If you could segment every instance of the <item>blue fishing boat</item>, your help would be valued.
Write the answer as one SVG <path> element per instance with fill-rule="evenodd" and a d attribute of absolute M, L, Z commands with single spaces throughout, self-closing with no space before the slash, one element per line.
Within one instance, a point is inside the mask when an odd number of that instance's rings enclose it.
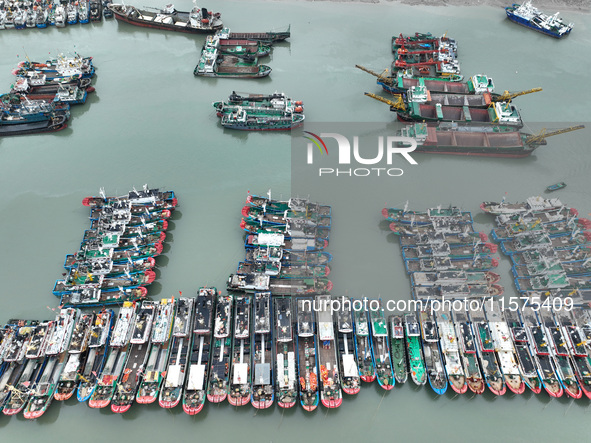
<path fill-rule="evenodd" d="M 566 183 L 562 182 L 559 182 L 548 186 L 546 189 L 546 190 L 550 192 L 558 190 L 563 188 L 566 187 Z"/>

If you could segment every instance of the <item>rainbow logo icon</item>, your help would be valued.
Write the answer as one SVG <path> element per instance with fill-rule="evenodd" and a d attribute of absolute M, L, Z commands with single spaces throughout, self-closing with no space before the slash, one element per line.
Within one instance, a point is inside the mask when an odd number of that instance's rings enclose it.
<path fill-rule="evenodd" d="M 327 147 L 322 138 L 315 134 L 307 131 L 303 131 L 303 132 L 312 136 L 313 137 L 308 137 L 304 136 L 305 139 L 309 140 L 315 144 L 319 149 L 321 153 L 325 152 L 328 156 L 328 152 Z M 324 152 L 323 150 L 324 147 Z"/>

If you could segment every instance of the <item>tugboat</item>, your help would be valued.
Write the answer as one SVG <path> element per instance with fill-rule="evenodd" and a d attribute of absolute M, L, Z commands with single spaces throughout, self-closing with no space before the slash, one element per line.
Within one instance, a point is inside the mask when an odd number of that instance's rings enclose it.
<path fill-rule="evenodd" d="M 188 373 L 186 377 L 182 398 L 183 410 L 190 415 L 194 415 L 201 411 L 205 402 L 206 397 L 210 363 L 210 351 L 215 298 L 219 295 L 216 288 L 201 287 L 199 290 L 195 305 L 195 311 L 194 320 L 191 326 L 191 337 L 190 346 L 188 350 L 189 358 L 186 371 Z M 161 393 L 161 406 L 163 406 L 163 396 Z M 174 407 L 174 401 L 171 397 L 172 404 Z"/>
<path fill-rule="evenodd" d="M 209 378 L 209 382 L 207 386 L 207 399 L 212 403 L 219 403 L 224 401 L 227 397 L 227 393 L 229 384 L 232 344 L 232 318 L 233 296 L 229 294 L 224 296 L 218 294 L 214 325 L 214 330 L 213 335 L 214 339 Z"/>
<path fill-rule="evenodd" d="M 521 5 L 514 4 L 505 8 L 506 16 L 512 21 L 519 24 L 556 38 L 561 38 L 570 33 L 575 25 L 572 22 L 567 25 L 558 16 L 558 12 L 551 16 L 546 15 L 533 6 L 530 0 Z"/>
<path fill-rule="evenodd" d="M 64 401 L 70 398 L 73 394 L 77 387 L 80 372 L 84 369 L 90 337 L 91 327 L 95 320 L 95 313 L 81 315 L 74 328 L 70 345 L 68 351 L 68 358 L 63 371 L 57 384 L 54 396 L 57 401 Z"/>
<path fill-rule="evenodd" d="M 165 374 L 162 374 L 163 379 L 163 385 L 160 391 L 159 398 L 159 405 L 164 408 L 173 408 L 181 401 L 182 394 L 189 361 L 189 354 L 191 350 L 193 317 L 195 298 L 181 298 L 177 300 L 177 308 L 172 331 L 173 339 L 168 363 Z"/>
<path fill-rule="evenodd" d="M 440 346 L 446 373 L 448 377 L 449 385 L 456 394 L 463 394 L 467 391 L 468 387 L 466 376 L 462 360 L 460 353 L 460 349 L 454 326 L 453 320 L 450 309 L 443 309 L 435 315 L 440 339 Z"/>
<path fill-rule="evenodd" d="M 342 402 L 342 394 L 339 370 L 333 320 L 329 305 L 331 300 L 330 295 L 316 296 L 316 302 L 320 308 L 317 312 L 318 332 L 318 354 L 317 358 L 320 372 L 320 391 L 321 401 L 324 407 L 329 408 L 336 408 L 341 406 Z"/>
<path fill-rule="evenodd" d="M 158 306 L 153 328 L 151 342 L 151 348 L 149 352 L 144 372 L 142 381 L 139 386 L 136 398 L 137 403 L 142 404 L 147 404 L 155 402 L 157 400 L 163 380 L 166 375 L 166 371 L 171 343 L 171 333 L 173 325 L 175 310 L 175 301 L 173 297 L 172 299 L 163 299 Z"/>
<path fill-rule="evenodd" d="M 409 362 L 409 371 L 413 382 L 419 386 L 425 385 L 427 381 L 427 373 L 422 348 L 420 326 L 416 316 L 414 313 L 406 313 L 404 317 L 407 350 Z"/>
<path fill-rule="evenodd" d="M 285 408 L 290 408 L 294 406 L 296 402 L 298 390 L 297 385 L 295 342 L 293 334 L 293 325 L 295 322 L 293 318 L 293 310 L 291 301 L 291 297 L 277 297 L 274 302 L 275 318 L 276 362 L 276 384 L 277 402 L 280 407 Z"/>
<path fill-rule="evenodd" d="M 103 408 L 109 405 L 113 396 L 115 388 L 120 377 L 127 359 L 129 350 L 129 342 L 136 318 L 136 303 L 125 302 L 119 312 L 113 331 L 109 349 L 103 368 L 97 376 L 93 388 L 91 379 L 88 387 L 86 391 L 82 391 L 83 399 L 90 395 L 89 402 L 89 407 L 94 408 Z"/>
<path fill-rule="evenodd" d="M 232 354 L 232 363 L 228 391 L 228 401 L 233 406 L 243 406 L 249 403 L 251 398 L 251 367 L 250 363 L 251 359 L 250 354 L 251 324 L 251 299 L 247 294 L 242 296 L 237 296 L 235 300 L 234 321 L 234 336 Z"/>
<path fill-rule="evenodd" d="M 521 321 L 528 335 L 528 343 L 531 353 L 538 365 L 538 372 L 542 385 L 548 394 L 552 397 L 557 398 L 563 396 L 564 390 L 555 368 L 555 364 L 550 353 L 545 331 L 538 323 L 536 315 L 531 306 L 525 305 L 519 312 Z"/>
<path fill-rule="evenodd" d="M 433 314 L 427 311 L 420 311 L 420 320 L 422 335 L 422 340 L 423 350 L 428 379 L 430 386 L 437 394 L 442 395 L 446 392 L 448 380 L 445 372 L 445 368 L 439 346 L 439 340 L 437 330 L 437 326 Z M 426 308 L 431 309 L 430 306 Z"/>
<path fill-rule="evenodd" d="M 89 400 L 93 393 L 98 381 L 98 376 L 102 371 L 105 364 L 115 316 L 112 310 L 104 310 L 96 315 L 95 321 L 91 328 L 88 354 L 84 368 L 79 377 L 80 381 L 77 390 L 77 397 L 78 401 L 83 402 Z"/>
<path fill-rule="evenodd" d="M 121 376 L 116 386 L 114 394 L 111 403 L 111 410 L 115 413 L 123 413 L 128 411 L 132 404 L 136 396 L 138 388 L 142 380 L 148 354 L 151 328 L 156 311 L 156 304 L 152 301 L 144 300 L 139 308 L 130 341 L 130 346 L 127 360 Z"/>
<path fill-rule="evenodd" d="M 546 308 L 541 308 L 537 313 L 539 325 L 545 331 L 545 336 L 550 338 L 548 341 L 550 354 L 554 361 L 557 375 L 567 395 L 575 399 L 582 398 L 583 392 L 579 386 L 575 374 L 571 365 L 568 344 L 568 338 L 564 337 L 563 332 L 560 327 L 556 325 L 550 311 Z"/>
<path fill-rule="evenodd" d="M 482 310 L 472 310 L 468 313 L 472 328 L 472 334 L 476 337 L 478 354 L 485 381 L 492 393 L 498 396 L 506 394 L 506 386 L 495 355 L 495 346 L 493 338 L 491 334 L 490 327 Z"/>
<path fill-rule="evenodd" d="M 456 332 L 459 342 L 462 361 L 468 387 L 474 394 L 482 394 L 485 390 L 486 386 L 482 374 L 476 348 L 477 344 L 467 315 L 465 311 L 457 311 L 453 310 L 451 314 L 455 324 Z"/>
<path fill-rule="evenodd" d="M 495 345 L 495 349 L 506 386 L 515 394 L 522 394 L 525 390 L 525 384 L 522 378 L 520 369 L 513 344 L 512 337 L 506 322 L 502 315 L 500 306 L 498 300 L 492 300 L 484 306 L 485 313 Z"/>
<path fill-rule="evenodd" d="M 538 365 L 531 353 L 528 344 L 529 337 L 519 318 L 518 312 L 509 309 L 504 311 L 505 320 L 510 330 L 515 348 L 515 352 L 518 360 L 521 376 L 524 382 L 534 394 L 539 394 L 542 389 L 542 384 L 539 377 Z"/>
<path fill-rule="evenodd" d="M 359 393 L 361 388 L 361 383 L 355 350 L 354 323 L 353 324 L 352 306 L 350 300 L 342 298 L 341 309 L 334 314 L 336 318 L 338 347 L 337 348 L 339 361 L 341 386 L 344 392 L 350 395 L 354 395 Z"/>
<path fill-rule="evenodd" d="M 300 402 L 305 411 L 309 412 L 316 409 L 319 402 L 318 381 L 317 354 L 314 312 L 312 309 L 312 299 L 299 298 L 296 300 L 297 306 L 297 329 L 298 367 L 300 387 Z"/>
<path fill-rule="evenodd" d="M 375 310 L 370 310 L 369 314 L 370 320 L 370 326 L 372 345 L 372 357 L 379 385 L 387 391 L 393 389 L 395 383 L 390 356 L 388 329 L 383 310 L 381 299 L 378 299 L 379 309 Z"/>
<path fill-rule="evenodd" d="M 353 309 L 354 326 L 355 353 L 357 360 L 357 365 L 359 369 L 360 377 L 362 381 L 370 383 L 376 379 L 376 371 L 372 356 L 372 352 L 369 325 L 367 313 L 364 309 Z M 355 304 L 355 299 L 351 301 Z"/>
<path fill-rule="evenodd" d="M 272 310 L 271 303 L 271 294 L 268 292 L 254 293 L 254 303 L 253 307 L 254 327 L 252 342 L 252 360 L 253 376 L 251 390 L 251 403 L 257 409 L 268 409 L 274 402 L 273 369 L 274 365 L 273 358 L 271 327 Z"/>

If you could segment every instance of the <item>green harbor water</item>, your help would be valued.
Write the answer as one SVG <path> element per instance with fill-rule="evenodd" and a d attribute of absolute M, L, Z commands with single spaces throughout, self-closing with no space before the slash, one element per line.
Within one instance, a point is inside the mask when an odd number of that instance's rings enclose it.
<path fill-rule="evenodd" d="M 222 13 L 223 22 L 236 31 L 262 31 L 291 24 L 292 39 L 276 46 L 270 58 L 260 60 L 274 69 L 270 77 L 258 80 L 202 79 L 192 73 L 205 37 L 148 30 L 113 21 L 40 30 L 0 31 L 0 91 L 7 91 L 14 78 L 10 72 L 25 56 L 40 62 L 61 52 L 92 55 L 98 70 L 88 104 L 74 107 L 68 129 L 57 133 L 0 139 L 0 295 L 0 323 L 12 318 L 51 318 L 59 300 L 50 293 L 56 279 L 62 277 L 64 256 L 75 251 L 88 224 L 88 212 L 80 200 L 104 187 L 108 195 L 119 194 L 143 185 L 175 189 L 180 204 L 172 219 L 163 256 L 157 258 L 157 279 L 148 292 L 153 299 L 176 295 L 193 296 L 199 286 L 209 285 L 224 289 L 226 279 L 244 256 L 240 211 L 248 191 L 287 198 L 293 192 L 333 206 L 331 241 L 333 294 L 407 300 L 411 292 L 397 241 L 385 230 L 381 210 L 385 204 L 416 209 L 453 204 L 474 212 L 476 228 L 489 232 L 493 221 L 479 212 L 479 202 L 503 198 L 513 202 L 542 193 L 549 184 L 564 180 L 569 186 L 553 194 L 585 215 L 591 212 L 589 129 L 551 138 L 529 158 L 516 160 L 415 155 L 418 165 L 399 164 L 405 175 L 393 178 L 307 180 L 292 176 L 291 137 L 287 134 L 233 132 L 221 129 L 210 103 L 227 97 L 231 91 L 252 92 L 282 91 L 304 102 L 307 130 L 322 131 L 322 123 L 376 123 L 394 130 L 400 127 L 386 105 L 363 96 L 364 92 L 380 93 L 374 78 L 354 67 L 357 63 L 379 71 L 392 62 L 391 35 L 424 31 L 456 37 L 463 74 L 486 73 L 494 79 L 498 92 L 542 87 L 545 91 L 515 99 L 528 129 L 563 127 L 589 118 L 590 15 L 564 11 L 564 18 L 576 22 L 573 34 L 560 42 L 509 22 L 500 7 L 440 7 L 322 2 L 220 1 L 204 6 Z M 355 441 L 590 441 L 589 400 L 551 399 L 545 394 L 457 396 L 450 392 L 438 398 L 429 387 L 418 388 L 409 382 L 386 393 L 375 384 L 365 385 L 357 397 L 346 397 L 341 408 L 305 413 L 300 406 L 285 411 L 275 405 L 268 411 L 208 404 L 196 418 L 185 415 L 180 407 L 168 412 L 155 405 L 135 405 L 123 416 L 86 407 L 75 400 L 56 402 L 34 423 L 18 417 L 0 416 L 0 441 L 241 441 L 250 442 Z M 516 295 L 507 258 L 502 256 L 500 271 L 506 295 Z M 191 9 L 190 1 L 175 4 L 179 10 Z M 146 0 L 140 5 L 163 6 L 155 0 Z"/>

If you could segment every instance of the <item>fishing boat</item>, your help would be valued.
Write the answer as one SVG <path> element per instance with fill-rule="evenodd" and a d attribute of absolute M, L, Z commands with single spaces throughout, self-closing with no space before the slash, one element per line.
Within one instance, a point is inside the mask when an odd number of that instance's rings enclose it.
<path fill-rule="evenodd" d="M 540 11 L 532 5 L 530 0 L 520 5 L 515 3 L 511 6 L 505 8 L 506 16 L 512 21 L 526 27 L 556 38 L 561 38 L 570 33 L 574 26 L 574 23 L 565 24 L 563 20 L 558 17 L 559 12 L 550 16 Z"/>
<path fill-rule="evenodd" d="M 297 298 L 297 336 L 299 385 L 300 403 L 304 409 L 309 412 L 315 410 L 319 404 L 317 355 L 315 318 L 312 306 L 312 299 Z"/>
<path fill-rule="evenodd" d="M 415 384 L 420 386 L 425 384 L 427 381 L 427 374 L 423 352 L 421 342 L 421 335 L 420 326 L 416 316 L 414 313 L 405 313 L 404 318 L 407 352 L 409 361 L 409 371 L 412 379 Z"/>
<path fill-rule="evenodd" d="M 550 355 L 554 361 L 556 369 L 556 373 L 563 387 L 566 394 L 572 398 L 577 399 L 581 398 L 583 394 L 583 390 L 579 386 L 575 372 L 571 363 L 568 342 L 568 338 L 563 335 L 563 331 L 560 326 L 556 323 L 551 313 L 548 309 L 542 308 L 536 313 L 540 327 L 544 330 L 548 345 Z"/>
<path fill-rule="evenodd" d="M 298 127 L 302 125 L 305 118 L 303 114 L 266 115 L 264 114 L 251 115 L 244 109 L 238 108 L 237 110 L 228 114 L 222 116 L 221 120 L 221 124 L 224 128 L 229 129 L 249 131 L 271 131 L 290 130 Z"/>
<path fill-rule="evenodd" d="M 492 300 L 484 305 L 484 309 L 486 318 L 490 327 L 492 337 L 495 344 L 495 350 L 506 386 L 515 394 L 522 394 L 525 390 L 525 385 L 520 368 L 511 333 L 501 311 L 500 303 L 496 300 Z"/>
<path fill-rule="evenodd" d="M 252 360 L 251 365 L 253 373 L 252 377 L 251 394 L 251 404 L 257 409 L 267 409 L 272 405 L 275 397 L 274 392 L 274 382 L 273 339 L 271 330 L 272 320 L 272 313 L 271 292 L 254 293 L 253 315 L 254 323 L 253 327 L 252 348 Z"/>
<path fill-rule="evenodd" d="M 234 296 L 228 295 L 218 295 L 217 300 L 213 331 L 213 350 L 211 356 L 211 364 L 209 377 L 209 381 L 207 385 L 207 399 L 212 403 L 222 403 L 227 397 L 228 393 L 232 348 L 232 312 Z"/>
<path fill-rule="evenodd" d="M 133 327 L 127 358 L 125 366 L 117 383 L 115 389 L 111 402 L 111 410 L 115 413 L 122 413 L 127 412 L 133 403 L 137 393 L 138 388 L 142 381 L 149 349 L 150 335 L 153 321 L 156 311 L 156 304 L 152 301 L 144 300 L 138 310 Z"/>
<path fill-rule="evenodd" d="M 468 388 L 467 379 L 461 355 L 459 342 L 455 330 L 455 326 L 451 314 L 451 310 L 445 307 L 435 314 L 436 322 L 440 339 L 440 347 L 446 374 L 447 374 L 449 385 L 456 394 L 462 394 L 466 393 Z"/>
<path fill-rule="evenodd" d="M 48 356 L 45 366 L 38 381 L 33 387 L 30 393 L 30 397 L 24 409 L 23 415 L 27 419 L 35 419 L 41 417 L 45 412 L 53 400 L 57 384 L 64 367 L 68 353 L 65 351 L 58 355 Z"/>
<path fill-rule="evenodd" d="M 570 340 L 571 350 L 573 357 L 575 369 L 580 386 L 586 397 L 590 398 L 589 391 L 589 386 L 590 376 L 589 367 L 591 363 L 589 359 L 589 352 L 591 349 L 591 328 L 587 309 L 580 309 L 573 312 L 559 312 L 554 314 L 558 317 L 558 320 L 565 329 Z M 587 354 L 587 357 L 583 356 L 583 352 Z"/>
<path fill-rule="evenodd" d="M 0 136 L 22 135 L 45 132 L 54 132 L 66 128 L 69 116 L 69 110 L 57 110 L 53 107 L 49 105 L 45 106 L 31 102 L 26 102 L 9 109 L 5 105 L 0 103 Z"/>
<path fill-rule="evenodd" d="M 87 197 L 83 199 L 82 204 L 93 208 L 101 208 L 108 205 L 115 207 L 119 205 L 129 206 L 131 210 L 142 213 L 146 211 L 150 212 L 154 209 L 158 210 L 167 209 L 173 209 L 178 203 L 173 190 L 163 191 L 157 188 L 149 188 L 147 184 L 144 184 L 141 190 L 137 190 L 134 186 L 133 190 L 122 196 L 106 196 L 104 189 L 101 189 L 98 196 Z M 164 207 L 166 202 L 170 207 Z"/>
<path fill-rule="evenodd" d="M 528 336 L 528 346 L 534 360 L 537 364 L 538 373 L 543 387 L 550 396 L 555 398 L 563 396 L 564 391 L 562 384 L 557 372 L 554 360 L 550 354 L 550 350 L 545 330 L 540 325 L 534 311 L 530 305 L 526 304 L 518 312 L 522 324 Z"/>
<path fill-rule="evenodd" d="M 500 203 L 496 202 L 483 202 L 480 206 L 481 210 L 488 214 L 497 215 L 511 215 L 529 213 L 538 213 L 556 211 L 565 208 L 565 206 L 558 198 L 546 199 L 540 196 L 534 196 L 526 199 L 526 202 L 510 203 L 505 203 L 505 199 L 503 198 Z"/>
<path fill-rule="evenodd" d="M 91 328 L 96 319 L 94 313 L 82 314 L 74 327 L 74 329 L 68 351 L 67 359 L 63 370 L 57 383 L 54 395 L 54 398 L 59 401 L 63 401 L 68 399 L 72 396 L 78 385 L 80 372 L 84 369 L 90 340 Z"/>
<path fill-rule="evenodd" d="M 299 113 L 303 112 L 303 102 L 298 100 L 293 100 L 284 93 L 276 92 L 272 94 L 254 94 L 240 95 L 234 91 L 229 96 L 227 101 L 221 101 L 213 102 L 212 105 L 216 110 L 216 114 L 220 117 L 235 111 L 240 107 L 252 114 L 265 113 L 279 115 L 287 113 Z M 262 209 L 266 212 L 281 214 L 291 210 L 295 206 L 288 201 L 276 201 L 264 197 L 252 196 L 250 193 L 245 203 L 250 207 Z"/>
<path fill-rule="evenodd" d="M 173 407 L 179 402 L 183 388 L 182 398 L 183 410 L 190 415 L 194 415 L 201 411 L 205 402 L 210 361 L 210 349 L 214 307 L 215 299 L 218 294 L 215 288 L 201 287 L 195 302 L 195 313 L 190 326 L 189 336 L 185 337 L 177 336 L 177 340 L 182 338 L 184 346 L 188 346 L 186 351 L 180 350 L 180 359 L 174 359 L 174 349 L 172 356 L 179 368 L 172 371 L 181 374 L 178 378 L 173 375 L 169 381 L 168 376 L 160 396 L 159 402 L 161 407 Z M 182 358 L 183 352 L 186 352 L 184 367 Z M 183 380 L 183 373 L 187 374 Z"/>
<path fill-rule="evenodd" d="M 243 406 L 249 403 L 251 398 L 251 384 L 252 372 L 250 351 L 251 329 L 251 300 L 250 296 L 238 296 L 235 298 L 234 321 L 234 329 L 232 351 L 232 358 L 228 391 L 228 401 L 233 406 Z"/>
<path fill-rule="evenodd" d="M 167 369 L 169 354 L 172 347 L 172 343 L 171 336 L 174 320 L 176 305 L 174 298 L 170 299 L 162 299 L 157 307 L 157 311 L 152 332 L 151 343 L 147 358 L 142 381 L 139 386 L 136 397 L 137 404 L 147 404 L 155 402 L 159 395 L 160 389 L 164 380 L 167 375 Z"/>
<path fill-rule="evenodd" d="M 108 291 L 104 292 L 92 285 L 79 285 L 72 291 L 62 294 L 60 304 L 65 307 L 102 307 L 110 305 L 120 305 L 121 303 L 137 301 L 145 298 L 147 294 L 147 288 L 142 286 L 133 288 L 124 288 L 113 291 Z"/>
<path fill-rule="evenodd" d="M 90 0 L 89 3 L 89 17 L 91 21 L 100 21 L 102 18 L 102 4 L 100 0 Z"/>
<path fill-rule="evenodd" d="M 294 406 L 296 402 L 298 390 L 298 383 L 296 363 L 296 346 L 293 331 L 293 326 L 295 323 L 293 316 L 293 309 L 291 297 L 276 297 L 274 301 L 275 337 L 276 351 L 275 349 L 276 367 L 276 385 L 275 389 L 278 405 L 283 408 L 290 408 Z"/>
<path fill-rule="evenodd" d="M 432 312 L 424 311 L 420 311 L 419 315 L 421 327 L 423 352 L 426 370 L 429 383 L 431 387 L 437 394 L 442 395 L 446 392 L 448 380 L 440 348 L 436 322 Z"/>
<path fill-rule="evenodd" d="M 89 0 L 80 0 L 79 3 L 78 14 L 79 22 L 82 24 L 87 24 L 90 22 L 89 7 Z"/>
<path fill-rule="evenodd" d="M 194 70 L 194 76 L 216 77 L 229 78 L 260 78 L 268 76 L 271 72 L 271 67 L 264 65 L 257 65 L 257 59 L 251 61 L 241 59 L 235 56 L 227 55 L 223 55 L 219 53 L 218 49 L 210 47 L 205 47 L 202 52 L 200 59 Z"/>
<path fill-rule="evenodd" d="M 449 208 L 443 208 L 441 207 L 428 209 L 427 211 L 410 211 L 406 208 L 382 208 L 382 215 L 388 220 L 413 225 L 430 225 L 433 218 L 436 218 L 452 220 L 469 224 L 473 223 L 471 212 L 467 211 L 462 211 L 459 208 L 450 206 Z"/>
<path fill-rule="evenodd" d="M 451 248 L 457 245 L 460 247 L 467 244 L 484 243 L 488 242 L 488 236 L 483 232 L 473 232 L 447 233 L 431 230 L 427 230 L 418 233 L 412 236 L 400 236 L 399 239 L 400 243 L 403 248 L 407 248 L 421 246 L 429 246 L 447 243 Z"/>
<path fill-rule="evenodd" d="M 357 365 L 359 369 L 360 377 L 362 381 L 372 383 L 376 378 L 376 374 L 375 365 L 372 356 L 372 341 L 370 337 L 370 330 L 368 318 L 366 310 L 362 309 L 353 309 L 354 329 L 355 353 L 357 360 Z M 355 304 L 355 299 L 351 301 Z"/>
<path fill-rule="evenodd" d="M 379 309 L 375 310 L 370 310 L 369 315 L 369 320 L 372 344 L 371 348 L 372 352 L 372 356 L 378 382 L 381 387 L 387 391 L 392 389 L 395 383 L 390 356 L 389 340 L 388 335 L 388 327 L 385 319 L 384 312 L 380 298 L 379 303 Z"/>
<path fill-rule="evenodd" d="M 54 321 L 45 321 L 47 322 L 42 322 L 35 326 L 31 335 L 28 344 L 25 346 L 26 350 L 24 357 L 30 359 L 39 358 L 45 355 L 47 347 L 55 329 L 56 325 Z"/>
<path fill-rule="evenodd" d="M 227 39 L 220 39 L 218 35 L 210 36 L 212 35 L 206 37 L 205 46 L 217 48 L 221 54 L 233 55 L 239 57 L 247 59 L 252 59 L 269 55 L 271 51 L 271 45 L 264 45 L 260 42 L 251 40 Z"/>
<path fill-rule="evenodd" d="M 79 374 L 79 382 L 77 390 L 77 398 L 79 402 L 84 402 L 89 400 L 93 393 L 97 385 L 99 375 L 102 371 L 106 363 L 111 335 L 115 320 L 115 316 L 112 310 L 103 310 L 96 315 L 94 324 L 91 325 L 91 329 L 88 353 L 83 371 Z"/>
<path fill-rule="evenodd" d="M 137 8 L 133 6 L 122 4 L 111 4 L 107 6 L 117 20 L 138 26 L 157 29 L 189 33 L 211 33 L 222 28 L 221 13 L 213 13 L 204 8 L 199 8 L 196 6 L 189 12 L 177 11 L 172 4 L 167 5 L 162 9 L 156 9 L 152 11 Z"/>
<path fill-rule="evenodd" d="M 403 259 L 428 259 L 432 257 L 446 257 L 450 259 L 462 259 L 474 257 L 474 255 L 487 255 L 497 252 L 497 245 L 490 243 L 478 243 L 459 244 L 451 245 L 448 243 L 438 243 L 427 246 L 422 246 L 403 247 L 402 251 Z"/>
<path fill-rule="evenodd" d="M 327 408 L 338 408 L 342 403 L 342 397 L 341 382 L 338 363 L 337 350 L 337 343 L 335 338 L 333 318 L 330 308 L 331 299 L 329 295 L 316 296 L 316 302 L 320 309 L 316 311 L 317 315 L 318 333 L 318 348 L 317 361 L 320 373 L 320 395 L 323 406 Z"/>
<path fill-rule="evenodd" d="M 452 310 L 451 314 L 456 330 L 456 335 L 460 349 L 459 349 L 468 388 L 475 394 L 482 394 L 486 386 L 482 373 L 476 347 L 477 345 L 466 311 L 460 310 Z"/>
<path fill-rule="evenodd" d="M 252 32 L 248 33 L 241 33 L 231 32 L 229 28 L 225 27 L 218 31 L 216 34 L 220 39 L 229 39 L 252 40 L 270 44 L 283 41 L 290 37 L 290 25 L 285 31 Z"/>
<path fill-rule="evenodd" d="M 481 309 L 479 310 L 470 310 L 468 313 L 472 330 L 472 334 L 476 339 L 476 347 L 483 375 L 487 385 L 492 393 L 498 396 L 506 394 L 506 386 L 496 357 L 494 340 L 491 333 L 490 326 L 485 317 L 484 311 Z"/>
<path fill-rule="evenodd" d="M 335 322 L 337 329 L 337 339 L 338 365 L 340 372 L 340 381 L 342 390 L 349 395 L 354 395 L 359 393 L 361 388 L 361 382 L 355 349 L 355 341 L 354 326 L 351 301 L 343 297 L 341 300 L 340 310 L 334 312 Z"/>
<path fill-rule="evenodd" d="M 400 315 L 389 316 L 392 360 L 396 382 L 401 383 L 406 383 L 408 376 L 408 370 L 404 329 L 403 316 Z"/>
<path fill-rule="evenodd" d="M 11 381 L 14 381 L 14 384 L 7 384 L 4 389 L 9 391 L 9 395 L 4 404 L 2 411 L 4 415 L 16 415 L 25 408 L 34 389 L 42 375 L 47 361 L 45 357 L 34 359 L 26 359 L 14 373 Z"/>
<path fill-rule="evenodd" d="M 453 270 L 462 270 L 468 272 L 481 272 L 490 270 L 498 266 L 499 262 L 497 258 L 493 258 L 487 255 L 483 256 L 476 254 L 471 258 L 455 258 L 451 259 L 447 257 L 433 257 L 429 259 L 409 259 L 405 260 L 405 266 L 407 273 L 420 272 L 437 272 Z"/>

